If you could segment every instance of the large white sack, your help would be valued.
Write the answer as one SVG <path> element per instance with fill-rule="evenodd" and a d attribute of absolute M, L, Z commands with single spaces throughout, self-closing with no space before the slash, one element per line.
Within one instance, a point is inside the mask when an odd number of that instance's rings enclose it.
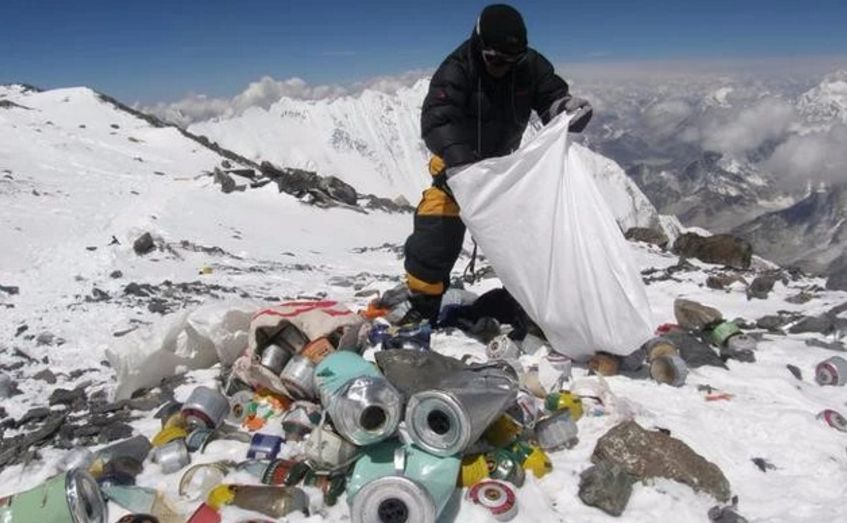
<path fill-rule="evenodd" d="M 260 307 L 249 303 L 230 302 L 205 305 L 193 310 L 182 312 L 169 318 L 170 322 L 163 322 L 148 330 L 139 330 L 131 333 L 106 351 L 107 358 L 115 371 L 117 380 L 116 399 L 128 398 L 138 388 L 155 386 L 165 377 L 195 369 L 210 367 L 219 362 L 230 365 L 244 352 L 248 344 L 248 333 L 252 316 Z"/>
<path fill-rule="evenodd" d="M 542 329 L 556 351 L 582 361 L 599 350 L 621 355 L 630 354 L 651 336 L 651 313 L 644 286 L 628 245 L 580 155 L 571 153 L 567 133 L 568 117 L 562 114 L 532 140 L 512 155 L 481 161 L 458 173 L 448 181 L 461 210 L 460 215 L 504 285 Z"/>

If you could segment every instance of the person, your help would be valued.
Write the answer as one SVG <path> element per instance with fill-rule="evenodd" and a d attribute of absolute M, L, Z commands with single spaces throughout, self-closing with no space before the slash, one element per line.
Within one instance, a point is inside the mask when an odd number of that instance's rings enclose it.
<path fill-rule="evenodd" d="M 434 322 L 437 317 L 442 296 L 449 285 L 450 273 L 462 250 L 465 228 L 459 216 L 459 208 L 448 187 L 447 180 L 468 165 L 483 159 L 510 154 L 518 148 L 533 110 L 545 125 L 561 112 L 573 113 L 570 132 L 582 132 L 592 115 L 592 107 L 586 100 L 570 95 L 568 83 L 554 73 L 554 68 L 547 59 L 528 45 L 526 28 L 522 17 L 516 9 L 504 4 L 493 4 L 483 9 L 469 38 L 448 56 L 434 74 L 422 106 L 421 129 L 423 140 L 432 154 L 428 169 L 433 177 L 432 186 L 425 190 L 414 216 L 414 229 L 404 245 L 406 282 L 411 310 L 421 318 Z"/>

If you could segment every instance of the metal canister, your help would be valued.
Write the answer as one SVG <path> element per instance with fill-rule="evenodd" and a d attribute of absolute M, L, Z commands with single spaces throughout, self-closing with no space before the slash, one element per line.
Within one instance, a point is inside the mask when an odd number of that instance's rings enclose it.
<path fill-rule="evenodd" d="M 517 343 L 505 334 L 501 335 L 497 336 L 489 342 L 486 348 L 486 355 L 491 360 L 503 359 L 508 360 L 520 358 L 521 350 Z"/>
<path fill-rule="evenodd" d="M 650 369 L 650 374 L 656 382 L 667 384 L 676 387 L 682 386 L 685 382 L 688 372 L 687 366 L 684 360 L 678 356 L 664 356 L 655 359 L 651 362 Z"/>
<path fill-rule="evenodd" d="M 271 343 L 262 349 L 259 357 L 259 361 L 261 365 L 277 375 L 280 374 L 285 366 L 294 354 L 286 345 L 285 347 Z"/>
<path fill-rule="evenodd" d="M 305 442 L 304 449 L 304 458 L 310 466 L 317 471 L 334 472 L 346 469 L 359 456 L 359 448 L 332 431 L 325 424 L 316 428 Z"/>
<path fill-rule="evenodd" d="M 316 365 L 335 350 L 335 348 L 327 337 L 322 337 L 311 342 L 304 347 L 300 354 L 310 360 Z"/>
<path fill-rule="evenodd" d="M 833 356 L 819 363 L 816 367 L 816 375 L 815 380 L 820 385 L 844 386 L 847 381 L 847 360 L 838 356 Z"/>
<path fill-rule="evenodd" d="M 453 455 L 461 452 L 477 441 L 482 434 L 515 400 L 517 392 L 517 383 L 502 370 L 497 368 L 460 370 L 444 378 L 436 389 L 418 392 L 411 397 L 406 408 L 406 425 L 410 437 L 420 448 L 439 456 Z"/>
<path fill-rule="evenodd" d="M 489 476 L 489 471 L 488 462 L 484 454 L 475 454 L 466 456 L 462 458 L 460 472 L 458 477 L 457 486 L 465 488 L 470 487 Z"/>
<path fill-rule="evenodd" d="M 163 473 L 168 474 L 178 471 L 190 463 L 190 456 L 184 439 L 176 439 L 156 449 L 154 456 L 154 461 L 158 463 Z"/>
<path fill-rule="evenodd" d="M 817 419 L 824 421 L 833 428 L 842 432 L 847 432 L 847 419 L 838 412 L 831 409 L 826 409 L 817 415 Z"/>
<path fill-rule="evenodd" d="M 525 429 L 532 429 L 541 415 L 541 411 L 538 406 L 538 403 L 535 396 L 524 390 L 518 390 L 515 401 L 506 412 L 513 419 L 522 425 Z"/>
<path fill-rule="evenodd" d="M 289 394 L 296 399 L 311 399 L 316 397 L 315 382 L 315 364 L 307 358 L 296 353 L 289 361 L 281 373 L 280 378 Z"/>
<path fill-rule="evenodd" d="M 492 479 L 488 479 L 479 482 L 469 489 L 467 497 L 470 501 L 487 509 L 497 521 L 508 521 L 514 518 L 518 511 L 517 498 L 514 490 L 508 483 Z"/>
<path fill-rule="evenodd" d="M 401 420 L 402 396 L 377 370 L 374 366 L 357 354 L 347 351 L 341 351 L 329 355 L 316 367 L 315 376 L 316 384 L 323 404 L 332 420 L 336 431 L 355 445 L 367 445 L 386 439 L 395 433 Z"/>
<path fill-rule="evenodd" d="M 286 439 L 293 441 L 300 441 L 313 431 L 320 421 L 321 415 L 321 409 L 319 405 L 310 402 L 302 401 L 297 401 L 282 416 L 281 420 L 283 430 L 285 431 Z"/>
<path fill-rule="evenodd" d="M 309 509 L 309 500 L 307 495 L 298 487 L 278 486 L 231 485 L 229 487 L 232 494 L 231 504 L 240 508 L 257 512 L 273 518 L 281 518 L 295 512 L 301 512 L 308 515 Z"/>
<path fill-rule="evenodd" d="M 291 349 L 293 353 L 299 353 L 305 346 L 311 340 L 294 325 L 289 323 L 278 333 L 274 336 L 274 340 L 277 344 L 286 345 Z"/>
<path fill-rule="evenodd" d="M 359 489 L 352 502 L 351 511 L 351 519 L 353 523 L 391 523 L 395 522 L 412 523 L 430 523 L 436 521 L 436 507 L 431 495 L 418 482 L 402 476 L 386 476 L 372 481 Z"/>
<path fill-rule="evenodd" d="M 49 522 L 76 523 L 106 523 L 107 507 L 96 482 L 91 475 L 81 469 L 74 469 L 58 475 L 29 490 L 12 495 L 0 498 L 0 521 L 11 523 Z"/>
<path fill-rule="evenodd" d="M 241 390 L 229 397 L 229 402 L 230 406 L 229 413 L 226 420 L 233 425 L 241 425 L 244 420 L 248 415 L 249 405 L 253 400 L 254 396 L 254 392 L 251 390 Z"/>
<path fill-rule="evenodd" d="M 247 459 L 274 459 L 278 456 L 283 444 L 283 439 L 278 436 L 259 433 L 253 434 L 247 454 Z"/>
<path fill-rule="evenodd" d="M 525 472 L 518 460 L 517 456 L 505 449 L 499 449 L 485 455 L 490 478 L 509 482 L 520 488 L 525 483 Z"/>
<path fill-rule="evenodd" d="M 220 426 L 229 413 L 230 408 L 229 401 L 222 393 L 214 389 L 203 386 L 198 386 L 192 392 L 184 404 L 181 411 L 189 426 L 203 426 L 214 429 Z"/>
<path fill-rule="evenodd" d="M 539 446 L 546 451 L 554 451 L 563 448 L 572 448 L 577 442 L 578 429 L 574 421 L 572 420 L 568 411 L 562 410 L 553 413 L 540 419 L 535 427 L 535 433 Z"/>
<path fill-rule="evenodd" d="M 674 343 L 666 337 L 658 336 L 647 341 L 643 346 L 647 354 L 647 361 L 651 362 L 661 357 L 678 356 L 678 350 Z"/>
<path fill-rule="evenodd" d="M 297 484 L 305 475 L 310 469 L 305 463 L 289 460 L 276 459 L 268 463 L 262 474 L 261 479 L 262 483 L 268 485 L 285 485 L 292 486 Z"/>

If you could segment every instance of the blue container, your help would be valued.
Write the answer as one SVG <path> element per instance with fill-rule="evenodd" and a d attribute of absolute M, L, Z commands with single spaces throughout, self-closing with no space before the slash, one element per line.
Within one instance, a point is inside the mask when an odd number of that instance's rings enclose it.
<path fill-rule="evenodd" d="M 252 437 L 247 455 L 247 459 L 266 460 L 271 460 L 276 458 L 280 451 L 284 440 L 279 436 L 256 433 Z"/>

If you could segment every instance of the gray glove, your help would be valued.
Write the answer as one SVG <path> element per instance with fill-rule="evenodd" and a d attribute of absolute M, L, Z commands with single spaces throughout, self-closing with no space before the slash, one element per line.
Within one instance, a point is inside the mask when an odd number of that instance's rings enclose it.
<path fill-rule="evenodd" d="M 577 133 L 582 132 L 590 120 L 593 115 L 593 109 L 590 103 L 585 99 L 577 97 L 571 97 L 565 100 L 563 110 L 572 117 L 569 127 L 569 131 Z"/>

